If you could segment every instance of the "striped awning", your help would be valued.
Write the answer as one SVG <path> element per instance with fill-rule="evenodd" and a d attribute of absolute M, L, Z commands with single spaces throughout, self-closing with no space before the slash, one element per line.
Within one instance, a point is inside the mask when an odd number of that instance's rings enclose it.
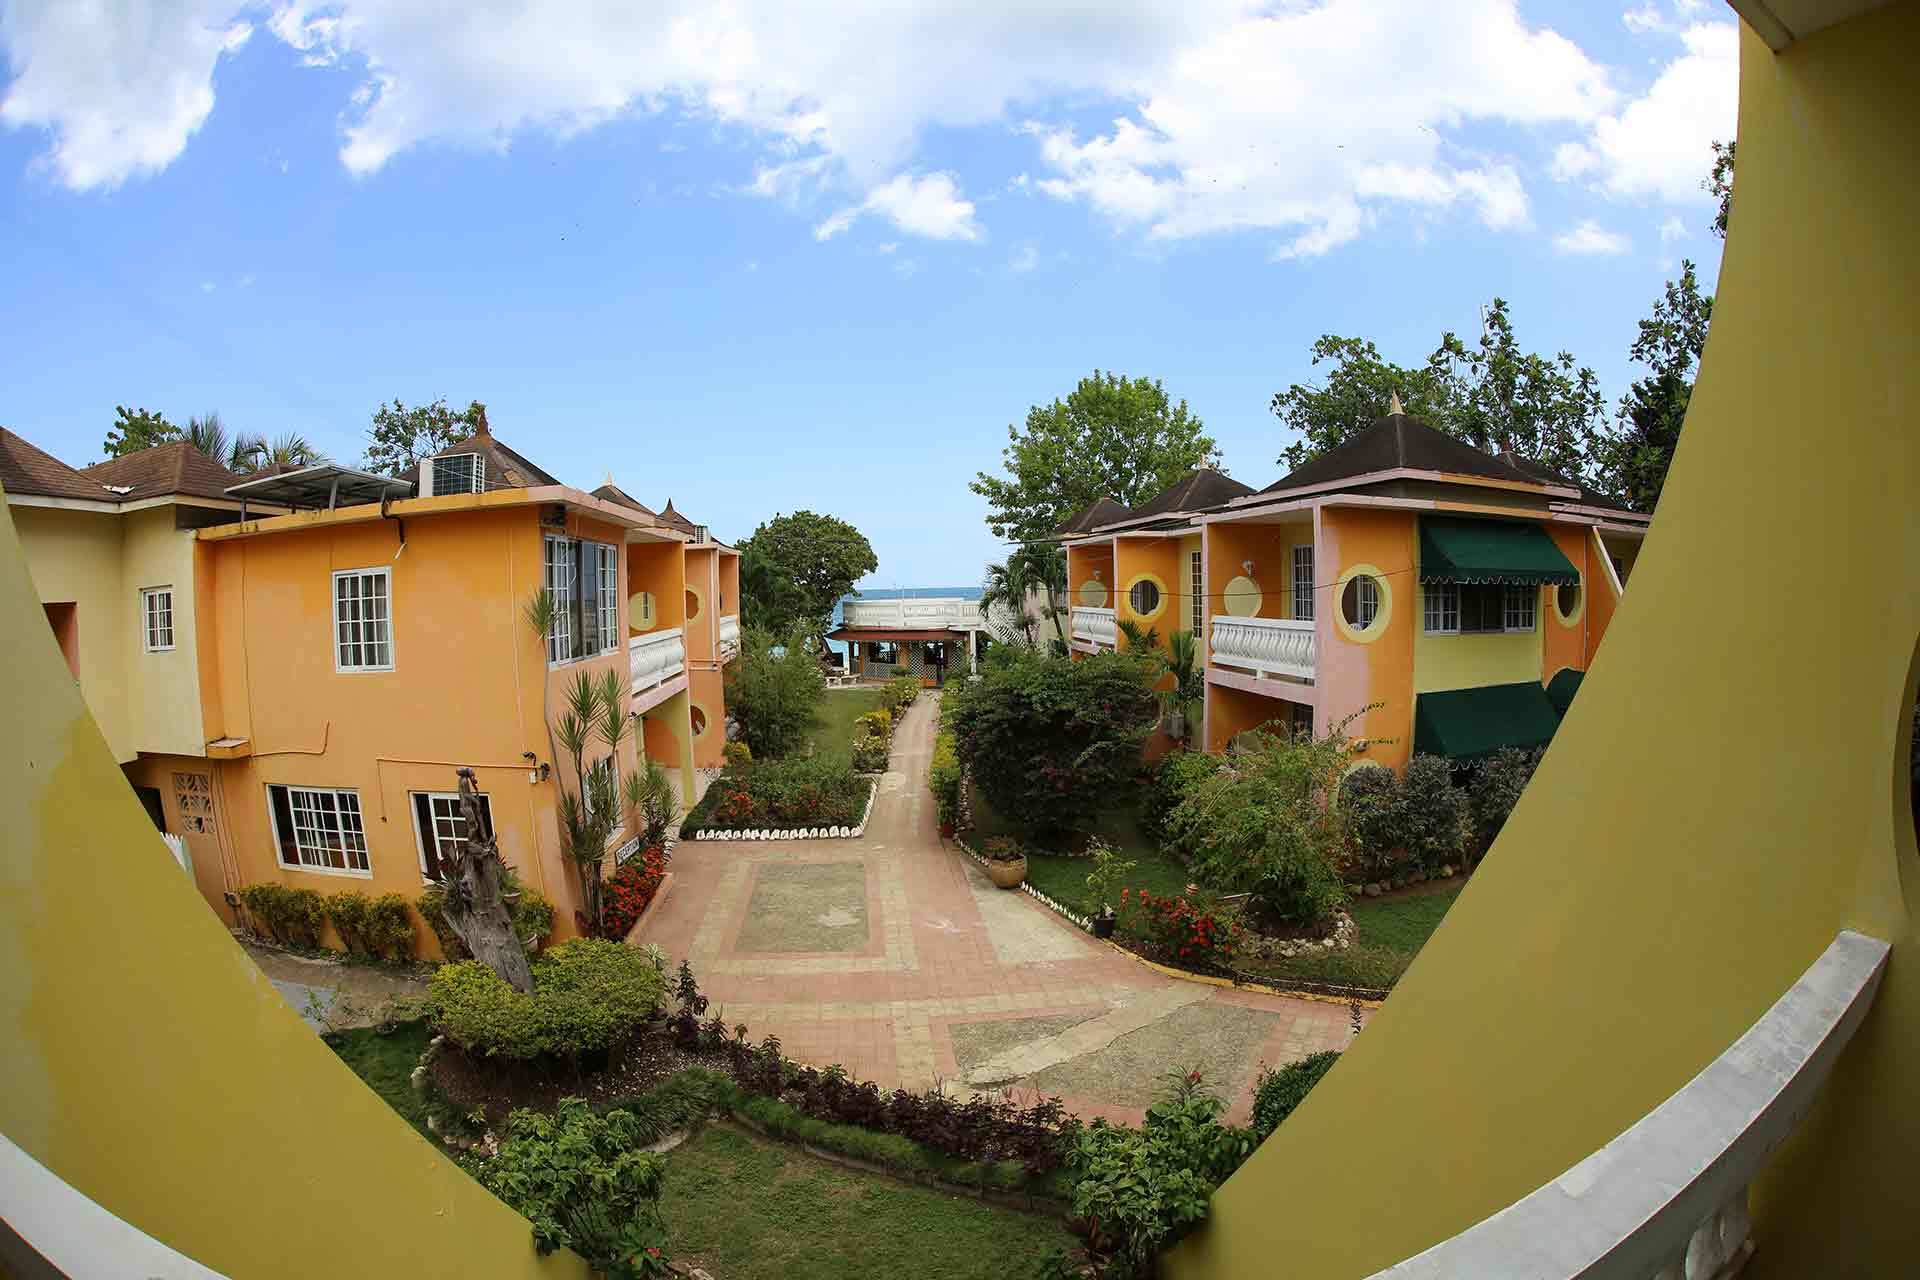
<path fill-rule="evenodd" d="M 1478 583 L 1528 585 L 1578 585 L 1578 571 L 1538 524 L 1488 519 L 1430 516 L 1420 518 L 1420 580 L 1424 583 Z"/>

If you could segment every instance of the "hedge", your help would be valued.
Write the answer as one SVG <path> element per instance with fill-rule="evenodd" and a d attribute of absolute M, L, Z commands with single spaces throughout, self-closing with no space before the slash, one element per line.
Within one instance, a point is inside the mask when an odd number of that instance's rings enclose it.
<path fill-rule="evenodd" d="M 477 1057 L 527 1061 L 543 1059 L 577 1062 L 582 1055 L 606 1050 L 658 1010 L 665 990 L 662 975 L 642 951 L 609 940 L 580 938 L 551 949 L 533 962 L 534 994 L 522 995 L 481 962 L 469 960 L 443 966 L 431 979 L 427 998 L 430 1023 L 455 1044 Z"/>

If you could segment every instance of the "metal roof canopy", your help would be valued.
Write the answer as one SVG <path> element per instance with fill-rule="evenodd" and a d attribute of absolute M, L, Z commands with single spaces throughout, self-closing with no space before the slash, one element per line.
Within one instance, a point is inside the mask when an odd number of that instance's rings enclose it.
<path fill-rule="evenodd" d="M 377 502 L 390 497 L 403 498 L 412 495 L 413 482 L 378 475 L 329 463 L 323 463 L 247 480 L 227 488 L 226 493 L 244 503 L 251 500 L 287 506 L 292 509 L 334 509 L 345 501 L 347 505 Z"/>

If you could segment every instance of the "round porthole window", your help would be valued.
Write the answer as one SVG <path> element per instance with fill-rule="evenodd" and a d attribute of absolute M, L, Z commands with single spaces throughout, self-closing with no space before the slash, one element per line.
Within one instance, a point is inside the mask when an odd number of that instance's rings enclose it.
<path fill-rule="evenodd" d="M 1371 627 L 1379 613 L 1380 599 L 1380 584 L 1372 576 L 1356 575 L 1347 581 L 1341 597 L 1342 615 L 1348 626 L 1355 631 L 1365 631 Z"/>
<path fill-rule="evenodd" d="M 688 621 L 698 617 L 700 612 L 700 598 L 692 589 L 688 589 L 685 594 L 686 598 L 685 615 Z"/>
<path fill-rule="evenodd" d="M 633 630 L 640 632 L 649 631 L 658 624 L 658 612 L 656 599 L 652 593 L 641 591 L 630 597 L 630 623 Z"/>
<path fill-rule="evenodd" d="M 1134 613 L 1143 616 L 1150 616 L 1160 609 L 1161 593 L 1158 585 L 1151 581 L 1143 579 L 1134 583 L 1129 590 L 1128 595 L 1129 604 Z"/>
<path fill-rule="evenodd" d="M 1577 583 L 1564 583 L 1557 586 L 1554 599 L 1557 611 L 1563 621 L 1571 621 L 1578 615 L 1581 607 L 1581 586 Z"/>
<path fill-rule="evenodd" d="M 697 738 L 705 733 L 707 726 L 707 717 L 703 710 L 697 705 L 690 708 L 690 724 L 692 734 Z"/>
<path fill-rule="evenodd" d="M 1088 608 L 1105 608 L 1108 599 L 1107 586 L 1096 580 L 1088 580 L 1081 584 L 1077 593 L 1078 604 Z"/>

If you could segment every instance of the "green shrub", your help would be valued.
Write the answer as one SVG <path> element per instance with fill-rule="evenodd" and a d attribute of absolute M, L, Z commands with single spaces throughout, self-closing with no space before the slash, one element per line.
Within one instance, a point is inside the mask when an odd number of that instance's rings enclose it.
<path fill-rule="evenodd" d="M 1312 1089 L 1337 1062 L 1340 1055 L 1337 1051 L 1324 1051 L 1276 1069 L 1263 1069 L 1258 1077 L 1251 1120 L 1256 1142 L 1262 1142 L 1294 1111 Z"/>
<path fill-rule="evenodd" d="M 1528 750 L 1507 746 L 1477 764 L 1468 791 L 1475 850 L 1483 854 L 1497 837 L 1535 771 L 1544 753 L 1544 749 Z"/>
<path fill-rule="evenodd" d="M 311 948 L 319 946 L 322 925 L 326 915 L 325 901 L 317 891 L 267 882 L 244 887 L 239 892 L 240 901 L 259 927 L 264 926 L 269 936 L 283 944 Z"/>
<path fill-rule="evenodd" d="M 889 758 L 889 740 L 883 736 L 869 736 L 856 739 L 851 752 L 851 766 L 857 773 L 880 773 L 885 771 Z"/>
<path fill-rule="evenodd" d="M 943 729 L 936 737 L 928 768 L 928 783 L 936 801 L 937 820 L 942 828 L 951 828 L 958 820 L 962 774 L 953 733 Z"/>
<path fill-rule="evenodd" d="M 551 949 L 533 962 L 534 994 L 520 994 L 484 964 L 471 960 L 445 965 L 429 981 L 428 1014 L 434 1028 L 473 1056 L 521 1061 L 544 1059 L 577 1062 L 584 1055 L 606 1050 L 658 1010 L 664 993 L 664 979 L 642 951 L 612 941 L 580 938 Z"/>
<path fill-rule="evenodd" d="M 551 934 L 555 912 L 551 901 L 537 891 L 525 885 L 509 866 L 503 889 L 508 893 L 519 891 L 519 902 L 511 908 L 516 936 L 537 945 Z M 438 940 L 443 957 L 448 961 L 467 960 L 471 956 L 464 943 L 445 918 L 445 890 L 437 883 L 423 890 L 414 903 L 415 909 Z"/>
<path fill-rule="evenodd" d="M 825 679 L 815 655 L 807 650 L 803 635 L 796 633 L 782 641 L 759 629 L 748 629 L 738 658 L 726 668 L 725 705 L 739 723 L 741 739 L 749 746 L 752 758 L 763 761 L 780 757 L 800 749 L 818 721 L 818 709 L 825 694 Z"/>
<path fill-rule="evenodd" d="M 1391 875 L 1407 857 L 1401 844 L 1403 819 L 1400 810 L 1403 803 L 1399 777 L 1389 768 L 1368 764 L 1348 772 L 1340 787 L 1340 803 L 1345 813 L 1352 855 L 1351 864 L 1356 877 L 1369 881 Z"/>
<path fill-rule="evenodd" d="M 336 932 L 349 952 L 362 957 L 401 959 L 410 957 L 413 951 L 414 931 L 406 900 L 400 895 L 391 893 L 370 899 L 363 893 L 349 891 L 330 895 L 325 900 L 325 911 Z"/>
<path fill-rule="evenodd" d="M 953 699 L 952 725 L 960 758 L 988 803 L 1001 815 L 1021 825 L 1045 831 L 1087 829 L 1098 815 L 1123 804 L 1139 766 L 1141 748 L 1159 717 L 1158 702 L 1149 685 L 1159 671 L 1132 653 L 1106 653 L 1077 661 L 1025 651 L 1009 651 Z"/>
<path fill-rule="evenodd" d="M 1101 1275 L 1144 1279 L 1154 1274 L 1154 1258 L 1205 1219 L 1213 1190 L 1236 1170 L 1255 1146 L 1251 1132 L 1219 1123 L 1224 1102 L 1202 1088 L 1198 1072 L 1180 1075 L 1167 1094 L 1148 1109 L 1141 1128 L 1113 1127 L 1099 1120 L 1080 1132 L 1067 1158 L 1073 1214 L 1093 1226 L 1092 1250 L 1108 1258 Z"/>
<path fill-rule="evenodd" d="M 1431 874 L 1448 865 L 1462 866 L 1469 832 L 1469 812 L 1466 792 L 1453 786 L 1451 763 L 1443 757 L 1421 753 L 1410 760 L 1401 782 L 1401 800 L 1398 810 L 1399 843 L 1414 863 Z"/>
<path fill-rule="evenodd" d="M 731 770 L 753 764 L 753 755 L 751 747 L 745 741 L 734 741 L 726 744 L 723 750 L 724 765 Z"/>
<path fill-rule="evenodd" d="M 498 1153 L 478 1166 L 480 1182 L 531 1222 L 534 1246 L 543 1255 L 565 1247 L 581 1255 L 598 1273 L 613 1280 L 667 1275 L 666 1232 L 658 1207 L 666 1159 L 643 1149 L 652 1141 L 632 1114 L 619 1108 L 597 1113 L 579 1098 L 565 1098 L 552 1116 L 525 1109 L 513 1111 Z"/>
<path fill-rule="evenodd" d="M 1199 882 L 1224 891 L 1248 891 L 1252 913 L 1285 924 L 1307 924 L 1326 919 L 1345 902 L 1345 892 L 1337 871 L 1348 845 L 1343 809 L 1331 801 L 1353 753 L 1353 746 L 1339 729 L 1323 738 L 1254 732 L 1243 736 L 1247 749 L 1218 771 L 1195 782 L 1165 820 L 1170 843 L 1189 852 Z"/>
<path fill-rule="evenodd" d="M 722 830 L 857 825 L 863 817 L 872 782 L 856 774 L 852 760 L 822 755 L 764 762 L 718 778 L 681 825 L 685 834 L 707 829 Z"/>
<path fill-rule="evenodd" d="M 1224 762 L 1220 757 L 1193 751 L 1172 751 L 1162 757 L 1155 768 L 1153 780 L 1147 790 L 1143 810 L 1143 822 L 1148 832 L 1164 843 L 1167 839 L 1166 820 L 1177 806 L 1196 785 L 1218 773 Z"/>

